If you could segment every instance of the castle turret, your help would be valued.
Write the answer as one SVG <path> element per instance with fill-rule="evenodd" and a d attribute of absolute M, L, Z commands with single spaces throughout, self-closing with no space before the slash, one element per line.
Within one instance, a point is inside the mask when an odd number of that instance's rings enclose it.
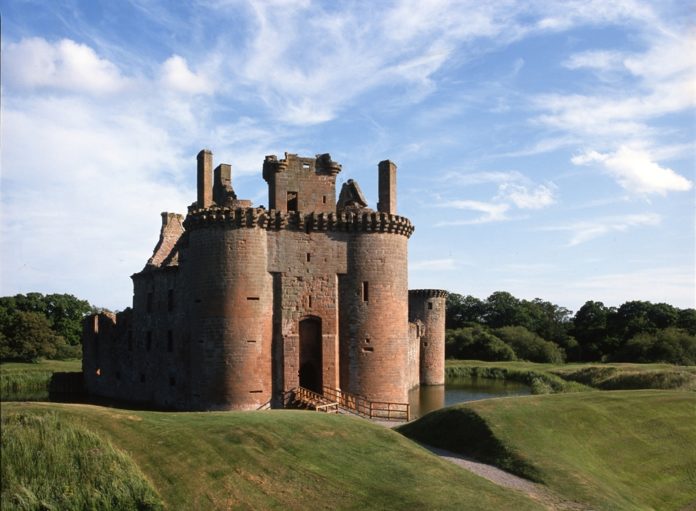
<path fill-rule="evenodd" d="M 445 320 L 447 292 L 443 290 L 427 289 L 409 290 L 409 321 L 414 322 L 419 321 L 423 322 L 423 333 L 420 340 L 420 384 L 425 385 L 441 385 L 445 383 L 444 365 L 445 353 Z"/>

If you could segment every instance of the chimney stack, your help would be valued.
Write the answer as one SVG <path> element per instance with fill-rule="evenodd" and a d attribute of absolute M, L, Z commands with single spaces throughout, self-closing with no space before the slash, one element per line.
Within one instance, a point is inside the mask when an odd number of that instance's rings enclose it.
<path fill-rule="evenodd" d="M 212 152 L 208 149 L 202 149 L 197 156 L 197 207 L 200 209 L 211 207 L 212 203 L 212 194 L 213 190 L 212 183 Z"/>
<path fill-rule="evenodd" d="M 379 163 L 378 168 L 378 179 L 379 199 L 377 208 L 379 212 L 384 212 L 390 214 L 396 214 L 396 165 L 392 162 L 388 160 L 384 160 Z"/>

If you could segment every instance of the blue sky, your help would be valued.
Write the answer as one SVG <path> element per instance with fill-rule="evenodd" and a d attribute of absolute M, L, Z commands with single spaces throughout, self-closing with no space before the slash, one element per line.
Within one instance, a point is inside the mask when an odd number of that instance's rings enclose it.
<path fill-rule="evenodd" d="M 690 2 L 590 1 L 363 1 L 348 2 L 205 0 L 188 2 L 128 1 L 41 1 L 2 0 L 1 200 L 2 206 L 1 292 L 68 292 L 114 310 L 130 305 L 132 290 L 129 276 L 142 268 L 157 241 L 161 211 L 183 212 L 195 198 L 195 155 L 203 147 L 212 149 L 215 161 L 233 165 L 233 184 L 238 196 L 268 205 L 260 168 L 265 155 L 329 153 L 344 166 L 337 180 L 357 179 L 373 208 L 377 200 L 377 162 L 388 158 L 398 164 L 398 211 L 417 225 L 410 246 L 410 288 L 442 288 L 483 298 L 500 289 L 526 299 L 540 297 L 576 311 L 588 299 L 615 305 L 636 299 L 695 307 L 696 21 Z"/>

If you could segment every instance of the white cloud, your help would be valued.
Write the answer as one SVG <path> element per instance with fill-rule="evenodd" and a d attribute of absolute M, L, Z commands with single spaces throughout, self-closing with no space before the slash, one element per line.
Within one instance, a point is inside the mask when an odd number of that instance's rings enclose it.
<path fill-rule="evenodd" d="M 525 180 L 524 175 L 516 171 L 483 171 L 475 172 L 453 171 L 447 171 L 440 179 L 445 182 L 449 182 L 464 186 L 491 183 L 507 183 Z"/>
<path fill-rule="evenodd" d="M 598 163 L 611 175 L 615 178 L 622 187 L 632 193 L 640 195 L 657 194 L 665 196 L 667 192 L 676 191 L 687 191 L 692 189 L 693 183 L 669 168 L 663 167 L 653 161 L 650 154 L 645 151 L 631 148 L 627 146 L 622 146 L 614 153 L 600 153 L 596 151 L 587 151 L 582 154 L 574 156 L 571 161 L 576 165 L 587 165 L 593 163 Z"/>
<path fill-rule="evenodd" d="M 622 52 L 611 50 L 591 50 L 573 54 L 561 64 L 568 69 L 593 69 L 601 71 L 606 71 L 615 70 L 623 65 L 625 56 Z"/>
<path fill-rule="evenodd" d="M 214 89 L 213 85 L 210 80 L 201 74 L 192 72 L 189 68 L 186 59 L 178 55 L 173 55 L 162 64 L 161 73 L 161 78 L 163 83 L 166 87 L 178 92 L 193 94 L 210 94 Z"/>
<path fill-rule="evenodd" d="M 24 38 L 16 43 L 9 43 L 3 46 L 3 73 L 10 84 L 19 88 L 39 89 L 44 88 L 55 89 L 78 93 L 109 94 L 123 90 L 128 84 L 128 80 L 124 78 L 115 64 L 98 56 L 92 48 L 68 39 L 63 39 L 52 44 L 41 37 Z"/>
<path fill-rule="evenodd" d="M 540 185 L 530 190 L 527 186 L 516 184 L 506 183 L 499 186 L 498 199 L 505 200 L 512 202 L 517 207 L 521 209 L 540 209 L 549 206 L 555 202 L 553 189 L 549 186 L 544 185 Z"/>
<path fill-rule="evenodd" d="M 652 213 L 647 213 L 643 214 L 636 214 L 608 217 L 585 221 L 574 222 L 566 225 L 546 227 L 541 229 L 547 231 L 556 231 L 571 232 L 571 237 L 567 246 L 576 246 L 594 239 L 602 237 L 611 233 L 620 232 L 624 232 L 633 228 L 659 225 L 662 219 L 660 215 Z"/>

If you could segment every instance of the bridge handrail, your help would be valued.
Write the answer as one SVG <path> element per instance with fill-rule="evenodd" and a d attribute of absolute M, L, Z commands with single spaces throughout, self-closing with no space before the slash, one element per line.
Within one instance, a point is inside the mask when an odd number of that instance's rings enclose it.
<path fill-rule="evenodd" d="M 363 396 L 353 394 L 326 386 L 323 386 L 323 395 L 330 398 L 337 403 L 341 407 L 357 414 L 371 419 L 394 420 L 410 420 L 410 405 L 407 403 L 402 403 L 378 401 L 371 401 Z"/>

